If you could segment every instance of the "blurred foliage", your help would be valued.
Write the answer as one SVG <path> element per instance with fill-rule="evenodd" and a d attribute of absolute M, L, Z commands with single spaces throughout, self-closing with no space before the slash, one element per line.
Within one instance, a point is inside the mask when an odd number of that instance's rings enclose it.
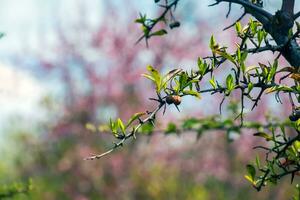
<path fill-rule="evenodd" d="M 0 186 L 0 199 L 25 199 L 29 197 L 30 192 L 33 188 L 32 181 L 30 178 L 29 181 L 26 183 L 14 182 L 16 183 L 8 184 L 9 185 L 4 184 Z"/>

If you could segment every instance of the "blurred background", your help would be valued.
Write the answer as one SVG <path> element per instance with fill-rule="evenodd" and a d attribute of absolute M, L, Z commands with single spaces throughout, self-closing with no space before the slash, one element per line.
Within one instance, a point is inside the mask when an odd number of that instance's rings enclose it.
<path fill-rule="evenodd" d="M 287 180 L 276 186 L 266 188 L 258 194 L 244 178 L 246 163 L 254 161 L 257 152 L 251 149 L 257 141 L 250 132 L 245 132 L 230 143 L 225 133 L 219 132 L 204 133 L 197 141 L 195 133 L 191 132 L 175 135 L 167 135 L 157 132 L 151 136 L 139 135 L 137 140 L 129 143 L 117 151 L 100 160 L 90 161 L 82 160 L 92 153 L 101 153 L 112 146 L 113 137 L 105 133 L 93 133 L 85 128 L 87 123 L 98 125 L 108 122 L 109 118 L 120 117 L 126 121 L 134 113 L 151 109 L 154 103 L 147 99 L 155 94 L 150 82 L 140 76 L 149 64 L 163 71 L 175 68 L 191 69 L 196 67 L 197 57 L 209 55 L 208 45 L 210 36 L 214 34 L 220 43 L 233 47 L 237 40 L 233 30 L 222 32 L 223 28 L 231 24 L 241 13 L 240 7 L 234 6 L 229 19 L 225 18 L 227 10 L 226 3 L 213 7 L 206 6 L 213 1 L 181 1 L 176 12 L 177 19 L 181 21 L 181 27 L 168 32 L 167 36 L 151 39 L 147 49 L 144 42 L 134 45 L 142 33 L 139 26 L 133 22 L 141 12 L 153 17 L 158 15 L 161 11 L 152 0 L 112 0 L 108 1 L 102 0 L 1 0 L 0 15 L 0 31 L 6 34 L 0 41 L 0 159 L 0 185 L 4 185 L 32 179 L 34 189 L 27 195 L 16 195 L 14 199 L 72 199 L 77 200 L 96 199 L 119 200 L 140 199 L 189 199 L 193 200 L 220 199 L 286 199 L 293 191 Z M 168 109 L 165 117 L 159 116 L 159 128 L 172 120 L 175 124 L 182 119 L 194 116 L 200 118 L 210 115 L 218 114 L 218 108 L 221 98 L 204 95 L 200 101 L 189 98 L 184 99 L 180 114 L 173 108 Z M 264 97 L 260 105 L 253 113 L 249 114 L 248 119 L 263 120 L 266 112 L 287 118 L 289 110 L 278 108 L 270 102 L 275 100 Z M 279 1 L 268 0 L 265 4 L 267 9 L 273 12 L 279 7 Z M 252 62 L 272 60 L 273 55 L 266 53 Z"/>

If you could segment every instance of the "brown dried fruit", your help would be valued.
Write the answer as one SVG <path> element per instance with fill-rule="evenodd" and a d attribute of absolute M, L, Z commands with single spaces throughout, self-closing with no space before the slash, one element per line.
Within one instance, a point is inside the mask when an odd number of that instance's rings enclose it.
<path fill-rule="evenodd" d="M 170 104 L 180 105 L 181 101 L 181 97 L 177 95 L 169 95 L 166 97 L 166 101 L 169 105 Z"/>

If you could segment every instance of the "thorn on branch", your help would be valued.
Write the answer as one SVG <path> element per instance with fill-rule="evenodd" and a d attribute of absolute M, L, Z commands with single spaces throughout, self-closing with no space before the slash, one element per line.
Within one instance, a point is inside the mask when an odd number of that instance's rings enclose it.
<path fill-rule="evenodd" d="M 228 11 L 226 15 L 226 18 L 228 18 L 230 14 L 231 10 L 232 4 L 233 3 L 229 2 Z"/>
<path fill-rule="evenodd" d="M 236 20 L 235 21 L 235 22 L 228 26 L 223 29 L 223 31 L 224 31 L 231 28 L 231 27 L 235 26 L 235 24 L 244 18 L 247 13 L 245 12 Z"/>

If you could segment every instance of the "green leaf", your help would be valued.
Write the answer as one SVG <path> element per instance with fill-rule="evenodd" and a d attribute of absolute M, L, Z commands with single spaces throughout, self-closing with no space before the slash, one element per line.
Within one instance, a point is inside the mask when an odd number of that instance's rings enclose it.
<path fill-rule="evenodd" d="M 199 99 L 201 99 L 201 97 L 199 93 L 195 91 L 191 90 L 184 90 L 183 93 L 185 95 L 189 95 L 197 97 Z"/>
<path fill-rule="evenodd" d="M 166 134 L 171 133 L 176 133 L 177 132 L 177 128 L 176 124 L 172 123 L 169 123 L 167 126 L 166 131 L 165 129 L 165 133 L 168 133 Z"/>
<path fill-rule="evenodd" d="M 251 182 L 253 185 L 254 181 L 251 176 L 247 175 L 243 176 L 250 182 Z"/>
<path fill-rule="evenodd" d="M 236 63 L 233 57 L 224 50 L 215 50 L 214 52 L 218 54 L 224 58 L 230 61 L 236 65 Z"/>
<path fill-rule="evenodd" d="M 166 88 L 168 81 L 169 81 L 174 78 L 174 77 L 182 72 L 182 69 L 175 69 L 170 71 L 165 75 L 164 75 L 162 83 L 162 87 L 165 88 Z"/>
<path fill-rule="evenodd" d="M 142 132 L 140 133 L 148 134 L 148 135 L 153 133 L 154 127 L 150 122 L 148 123 L 144 123 L 141 127 L 140 131 Z"/>
<path fill-rule="evenodd" d="M 118 125 L 118 126 L 121 130 L 124 135 L 125 133 L 125 127 L 121 119 L 119 117 L 117 121 Z"/>
<path fill-rule="evenodd" d="M 214 36 L 212 35 L 210 39 L 210 45 L 209 46 L 211 50 L 214 50 L 214 48 L 216 44 L 216 42 Z"/>
<path fill-rule="evenodd" d="M 117 131 L 118 128 L 116 123 L 111 120 L 113 119 L 110 119 L 110 121 L 109 126 L 113 134 L 114 132 L 114 134 L 117 133 L 118 129 Z"/>
<path fill-rule="evenodd" d="M 136 113 L 133 115 L 132 116 L 129 120 L 126 126 L 126 128 L 130 126 L 133 122 L 142 116 L 146 114 L 147 113 L 141 112 L 137 112 L 139 113 Z"/>
<path fill-rule="evenodd" d="M 197 63 L 200 75 L 202 75 L 202 76 L 206 73 L 208 66 L 208 64 L 204 61 L 203 60 L 203 59 L 199 57 L 198 60 L 198 62 Z"/>
<path fill-rule="evenodd" d="M 188 81 L 188 77 L 187 73 L 181 73 L 179 78 L 180 90 L 183 90 L 187 85 Z"/>
<path fill-rule="evenodd" d="M 235 27 L 236 31 L 238 34 L 241 33 L 242 29 L 242 26 L 240 22 L 236 22 Z"/>
<path fill-rule="evenodd" d="M 235 88 L 234 79 L 233 81 L 233 76 L 230 74 L 229 74 L 226 79 L 226 86 L 229 93 Z"/>
<path fill-rule="evenodd" d="M 249 82 L 248 85 L 248 93 L 250 93 L 254 87 L 253 83 L 251 82 Z"/>
<path fill-rule="evenodd" d="M 155 83 L 157 92 L 159 93 L 162 88 L 162 78 L 159 72 L 151 66 L 149 66 L 151 65 L 147 66 L 147 70 L 151 73 L 149 74 L 143 74 L 141 75 L 151 80 Z"/>
<path fill-rule="evenodd" d="M 248 52 L 247 51 L 243 51 L 241 54 L 241 62 L 244 62 L 246 59 L 248 55 Z"/>
<path fill-rule="evenodd" d="M 261 164 L 260 165 L 260 160 L 258 155 L 256 155 L 256 165 L 258 169 L 260 168 Z"/>
<path fill-rule="evenodd" d="M 187 119 L 183 122 L 182 127 L 184 129 L 190 130 L 191 129 L 195 128 L 195 125 L 199 124 L 199 120 L 195 118 L 191 118 Z"/>
<path fill-rule="evenodd" d="M 271 67 L 271 68 L 268 74 L 267 80 L 268 82 L 271 81 L 274 77 L 276 73 L 278 66 L 278 59 L 275 59 L 275 60 L 272 66 Z"/>
<path fill-rule="evenodd" d="M 144 22 L 145 21 L 141 18 L 139 18 L 135 20 L 135 23 L 139 23 L 143 24 Z"/>
<path fill-rule="evenodd" d="M 258 46 L 260 46 L 263 40 L 265 35 L 264 30 L 258 30 L 257 35 L 258 42 Z"/>
<path fill-rule="evenodd" d="M 161 30 L 151 33 L 150 36 L 161 36 L 167 34 L 167 31 L 165 29 L 161 29 Z"/>
<path fill-rule="evenodd" d="M 141 75 L 155 82 L 155 80 L 151 75 L 147 74 L 143 74 Z"/>
<path fill-rule="evenodd" d="M 300 141 L 296 140 L 293 144 L 293 145 L 297 152 L 300 152 Z"/>
<path fill-rule="evenodd" d="M 246 167 L 248 175 L 249 175 L 252 180 L 255 180 L 256 172 L 255 167 L 253 165 L 249 164 L 246 166 Z"/>
<path fill-rule="evenodd" d="M 216 89 L 217 88 L 217 84 L 216 86 L 214 75 L 209 81 L 213 88 Z"/>
<path fill-rule="evenodd" d="M 266 139 L 266 141 L 268 141 L 272 140 L 272 136 L 271 136 L 264 132 L 259 132 L 252 134 L 255 136 L 261 137 Z"/>

